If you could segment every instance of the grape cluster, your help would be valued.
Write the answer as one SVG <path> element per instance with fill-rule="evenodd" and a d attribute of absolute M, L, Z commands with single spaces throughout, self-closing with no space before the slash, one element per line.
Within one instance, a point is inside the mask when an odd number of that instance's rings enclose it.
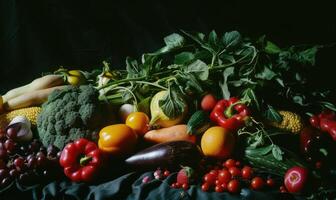
<path fill-rule="evenodd" d="M 58 161 L 61 153 L 56 147 L 50 146 L 47 148 L 44 147 L 38 139 L 34 139 L 28 143 L 23 144 L 15 142 L 16 135 L 16 131 L 14 128 L 10 128 L 6 130 L 0 130 L 0 189 L 4 188 L 16 180 L 21 184 L 27 186 L 36 184 L 43 183 L 53 180 L 62 175 L 62 171 Z"/>

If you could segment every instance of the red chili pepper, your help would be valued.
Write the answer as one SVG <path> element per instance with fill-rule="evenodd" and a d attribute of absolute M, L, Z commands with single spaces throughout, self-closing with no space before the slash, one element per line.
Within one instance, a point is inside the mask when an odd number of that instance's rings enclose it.
<path fill-rule="evenodd" d="M 317 115 L 313 115 L 310 119 L 310 124 L 314 127 L 319 129 L 325 132 L 329 133 L 329 134 L 335 142 L 336 140 L 336 113 L 330 110 L 326 110 Z"/>
<path fill-rule="evenodd" d="M 250 112 L 247 106 L 241 100 L 240 102 L 238 98 L 233 97 L 228 100 L 223 99 L 217 102 L 210 115 L 210 119 L 221 127 L 234 131 L 241 127 L 245 124 L 245 119 L 249 116 Z"/>
<path fill-rule="evenodd" d="M 327 119 L 323 119 L 323 117 L 320 121 L 320 126 L 322 131 L 328 132 L 330 136 L 331 136 L 334 141 L 336 141 L 336 121 L 331 120 Z"/>
<path fill-rule="evenodd" d="M 99 150 L 95 143 L 83 138 L 82 138 L 72 143 L 67 144 L 63 150 L 61 154 L 60 160 L 60 164 L 64 169 L 65 175 L 73 181 L 78 182 L 82 181 L 89 182 L 93 180 L 97 174 L 99 169 L 101 165 L 102 155 Z"/>

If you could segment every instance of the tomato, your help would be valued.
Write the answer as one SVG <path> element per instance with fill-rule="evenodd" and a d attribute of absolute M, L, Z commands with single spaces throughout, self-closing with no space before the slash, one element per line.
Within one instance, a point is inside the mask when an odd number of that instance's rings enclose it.
<path fill-rule="evenodd" d="M 208 173 L 215 175 L 217 178 L 218 174 L 218 170 L 212 170 Z"/>
<path fill-rule="evenodd" d="M 205 182 L 206 183 L 203 183 L 201 187 L 202 191 L 206 192 L 207 191 L 208 191 L 210 187 L 209 183 Z"/>
<path fill-rule="evenodd" d="M 269 180 L 268 178 L 266 182 L 269 187 L 274 187 L 275 185 L 275 181 L 271 178 L 269 178 Z"/>
<path fill-rule="evenodd" d="M 235 167 L 230 167 L 229 170 L 230 174 L 234 177 L 238 177 L 241 176 L 241 172 L 239 168 L 238 170 L 238 168 L 234 166 Z"/>
<path fill-rule="evenodd" d="M 218 175 L 218 180 L 222 183 L 227 183 L 231 180 L 232 176 L 228 170 L 224 169 L 220 171 Z"/>
<path fill-rule="evenodd" d="M 230 168 L 231 167 L 236 166 L 236 161 L 233 159 L 229 159 L 225 161 L 224 165 L 226 168 Z"/>
<path fill-rule="evenodd" d="M 141 112 L 134 112 L 130 113 L 126 119 L 126 120 L 125 124 L 134 130 L 138 135 L 143 136 L 147 131 L 148 133 L 149 127 L 149 118 L 145 113 Z"/>
<path fill-rule="evenodd" d="M 204 96 L 201 102 L 201 106 L 202 110 L 207 111 L 211 111 L 215 106 L 217 102 L 216 98 L 211 94 L 208 94 Z"/>
<path fill-rule="evenodd" d="M 168 177 L 170 174 L 171 173 L 167 170 L 165 170 L 163 174 L 164 177 Z"/>
<path fill-rule="evenodd" d="M 265 184 L 265 181 L 260 177 L 256 177 L 252 179 L 251 184 L 252 189 L 257 190 L 259 190 L 263 188 Z"/>
<path fill-rule="evenodd" d="M 215 193 L 216 192 L 220 193 L 224 191 L 224 188 L 220 185 L 216 185 L 215 189 Z"/>
<path fill-rule="evenodd" d="M 184 183 L 183 185 L 182 183 L 182 187 L 184 190 L 188 190 L 189 186 L 187 183 Z"/>
<path fill-rule="evenodd" d="M 240 190 L 240 185 L 239 181 L 234 179 L 235 180 L 231 180 L 227 185 L 227 190 L 232 193 L 238 193 Z"/>
<path fill-rule="evenodd" d="M 248 166 L 244 166 L 241 171 L 242 178 L 245 179 L 251 179 L 253 174 L 253 170 L 252 168 Z"/>
<path fill-rule="evenodd" d="M 226 158 L 230 156 L 232 152 L 234 147 L 235 139 L 234 134 L 229 131 L 226 129 L 219 126 L 215 126 L 208 129 L 203 135 L 201 139 L 201 147 L 204 154 L 206 156 L 212 157 L 220 159 Z"/>
<path fill-rule="evenodd" d="M 216 176 L 213 174 L 207 173 L 209 174 L 207 174 L 203 177 L 203 181 L 209 184 L 210 185 L 214 185 L 216 180 Z"/>
<path fill-rule="evenodd" d="M 284 184 L 289 193 L 298 193 L 302 192 L 306 185 L 308 181 L 308 170 L 302 167 L 296 166 L 294 167 L 293 167 L 288 170 L 287 171 L 284 177 Z"/>

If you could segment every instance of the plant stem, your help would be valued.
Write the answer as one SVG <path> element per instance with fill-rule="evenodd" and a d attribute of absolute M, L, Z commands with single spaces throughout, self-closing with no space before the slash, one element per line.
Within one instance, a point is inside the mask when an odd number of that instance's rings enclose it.
<path fill-rule="evenodd" d="M 165 87 L 158 84 L 153 83 L 145 81 L 134 81 L 137 83 L 141 83 L 153 86 L 166 90 L 169 89 Z"/>

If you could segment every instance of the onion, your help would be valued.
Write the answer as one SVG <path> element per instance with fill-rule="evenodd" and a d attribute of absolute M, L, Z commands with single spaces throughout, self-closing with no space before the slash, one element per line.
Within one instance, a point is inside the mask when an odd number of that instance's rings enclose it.
<path fill-rule="evenodd" d="M 11 132 L 11 138 L 18 142 L 28 142 L 32 140 L 33 135 L 31 129 L 31 124 L 29 120 L 25 117 L 23 116 L 18 116 L 14 118 L 7 127 L 6 130 L 6 131 L 8 135 L 10 131 Z M 16 133 L 12 133 L 13 131 Z"/>

